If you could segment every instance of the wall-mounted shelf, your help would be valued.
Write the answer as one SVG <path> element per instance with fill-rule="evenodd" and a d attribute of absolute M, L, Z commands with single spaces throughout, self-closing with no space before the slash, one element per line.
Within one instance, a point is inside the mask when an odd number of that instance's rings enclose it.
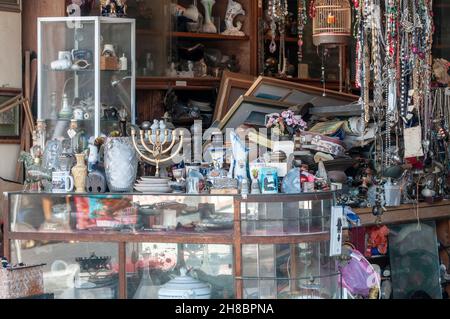
<path fill-rule="evenodd" d="M 444 200 L 435 204 L 419 203 L 419 205 L 415 205 L 409 204 L 396 207 L 387 208 L 387 210 L 381 217 L 381 224 L 387 224 L 404 223 L 413 222 L 419 220 L 446 218 L 450 217 L 450 200 Z M 355 209 L 355 212 L 361 217 L 361 226 L 370 226 L 376 224 L 377 218 L 372 213 L 372 208 L 365 208 L 363 209 Z"/>
<path fill-rule="evenodd" d="M 218 88 L 220 83 L 220 78 L 209 77 L 199 78 L 182 78 L 160 77 L 138 77 L 136 83 L 137 89 L 142 90 L 165 90 L 171 88 L 178 90 L 210 90 Z"/>
<path fill-rule="evenodd" d="M 137 35 L 158 36 L 162 36 L 164 35 L 172 37 L 180 38 L 193 39 L 216 40 L 244 41 L 249 41 L 249 35 L 241 36 L 237 36 L 225 35 L 217 33 L 206 33 L 184 32 L 179 32 L 175 31 L 164 33 L 151 30 L 140 29 L 136 31 Z"/>
<path fill-rule="evenodd" d="M 285 37 L 285 42 L 290 43 L 296 43 L 300 40 L 298 38 L 294 37 Z M 272 37 L 268 36 L 265 36 L 265 40 L 268 41 L 272 41 Z M 280 41 L 280 37 L 278 36 L 276 36 L 275 41 Z"/>
<path fill-rule="evenodd" d="M 173 32 L 169 33 L 174 37 L 191 39 L 195 39 L 216 40 L 224 40 L 243 41 L 247 41 L 249 40 L 249 36 L 245 35 L 246 36 L 233 36 L 220 34 L 204 33 L 179 32 Z"/>

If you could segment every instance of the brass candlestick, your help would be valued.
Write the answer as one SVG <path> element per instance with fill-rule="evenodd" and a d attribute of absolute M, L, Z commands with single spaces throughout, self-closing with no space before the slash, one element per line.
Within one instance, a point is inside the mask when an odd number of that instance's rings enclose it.
<path fill-rule="evenodd" d="M 149 163 L 156 166 L 156 177 L 160 177 L 160 164 L 168 162 L 178 155 L 183 146 L 184 140 L 184 131 L 179 132 L 180 137 L 179 141 L 180 141 L 178 148 L 169 156 L 164 156 L 172 150 L 175 145 L 177 139 L 175 138 L 174 131 L 172 133 L 172 140 L 169 146 L 164 146 L 168 143 L 171 130 L 166 129 L 162 130 L 158 129 L 154 130 L 151 129 L 147 130 L 139 130 L 140 140 L 142 146 L 149 155 L 150 156 L 145 155 L 138 146 L 138 142 L 136 142 L 137 133 L 135 128 L 132 128 L 131 131 L 133 144 L 137 152 L 141 157 L 143 159 Z M 146 134 L 149 136 L 146 142 Z"/>

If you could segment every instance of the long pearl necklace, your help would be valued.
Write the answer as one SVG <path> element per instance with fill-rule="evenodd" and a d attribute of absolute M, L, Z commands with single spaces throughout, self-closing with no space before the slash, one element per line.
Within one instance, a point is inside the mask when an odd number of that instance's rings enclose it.
<path fill-rule="evenodd" d="M 385 164 L 387 167 L 391 166 L 393 162 L 392 157 L 392 145 L 391 141 L 392 127 L 394 127 L 398 119 L 397 106 L 397 71 L 395 66 L 397 50 L 397 27 L 398 9 L 396 0 L 387 0 L 386 7 L 386 43 L 385 66 L 385 71 L 387 76 L 388 82 L 386 89 L 386 103 L 387 107 L 386 114 L 385 150 Z"/>

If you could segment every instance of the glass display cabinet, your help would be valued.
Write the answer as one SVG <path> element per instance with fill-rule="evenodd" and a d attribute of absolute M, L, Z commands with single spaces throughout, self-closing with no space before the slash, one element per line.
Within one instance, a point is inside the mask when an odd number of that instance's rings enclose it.
<path fill-rule="evenodd" d="M 112 131 L 119 129 L 119 120 L 126 118 L 128 122 L 135 123 L 135 20 L 131 19 L 96 17 L 59 17 L 57 18 L 38 18 L 38 118 L 46 123 L 47 140 L 59 138 L 65 135 L 70 126 L 70 120 L 76 120 L 80 130 L 84 130 L 88 136 L 99 136 L 103 134 L 107 135 Z"/>
<path fill-rule="evenodd" d="M 44 282 L 46 293 L 53 293 L 56 298 L 109 298 L 164 299 L 172 298 L 205 299 L 246 298 L 250 299 L 269 298 L 273 299 L 340 298 L 339 272 L 334 258 L 329 257 L 330 223 L 331 208 L 335 201 L 333 192 L 292 195 L 251 195 L 247 197 L 211 195 L 186 195 L 106 194 L 102 195 L 31 193 L 8 193 L 8 207 L 5 211 L 5 253 L 13 263 L 46 264 L 44 271 Z"/>

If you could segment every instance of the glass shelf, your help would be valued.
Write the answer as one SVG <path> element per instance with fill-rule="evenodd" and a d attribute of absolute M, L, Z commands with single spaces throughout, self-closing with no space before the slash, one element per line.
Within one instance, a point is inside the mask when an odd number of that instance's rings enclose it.
<path fill-rule="evenodd" d="M 269 298 L 274 299 L 339 298 L 339 278 L 334 259 L 328 256 L 331 206 L 334 201 L 335 192 L 238 196 L 216 195 L 112 193 L 98 194 L 15 192 L 7 194 L 9 211 L 4 213 L 5 228 L 5 255 L 14 262 L 24 262 L 28 264 L 45 263 L 44 280 L 46 293 L 54 293 L 56 298 L 115 298 L 158 299 L 162 288 L 172 280 L 180 279 L 183 268 L 190 270 L 186 279 L 210 289 L 200 298 Z M 82 267 L 90 259 L 98 262 L 107 261 L 97 277 Z"/>
<path fill-rule="evenodd" d="M 38 19 L 38 120 L 57 119 L 57 114 L 61 113 L 70 119 L 71 113 L 78 105 L 89 105 L 89 110 L 83 109 L 81 118 L 85 116 L 89 118 L 90 123 L 82 122 L 88 139 L 99 137 L 102 133 L 108 135 L 111 128 L 107 126 L 108 122 L 101 121 L 103 104 L 113 107 L 118 111 L 125 109 L 128 116 L 128 122 L 135 124 L 135 74 L 136 70 L 135 47 L 135 19 L 118 19 L 91 16 L 87 17 L 55 17 Z M 47 135 L 52 139 L 67 138 L 67 127 L 63 127 L 62 122 L 60 126 L 47 127 Z M 56 70 L 50 69 L 59 65 L 73 65 L 88 60 L 89 68 L 77 70 L 70 69 Z M 106 45 L 113 48 L 117 60 L 113 63 L 106 63 L 102 54 Z M 127 60 L 126 70 L 118 69 L 119 59 L 124 55 Z"/>

